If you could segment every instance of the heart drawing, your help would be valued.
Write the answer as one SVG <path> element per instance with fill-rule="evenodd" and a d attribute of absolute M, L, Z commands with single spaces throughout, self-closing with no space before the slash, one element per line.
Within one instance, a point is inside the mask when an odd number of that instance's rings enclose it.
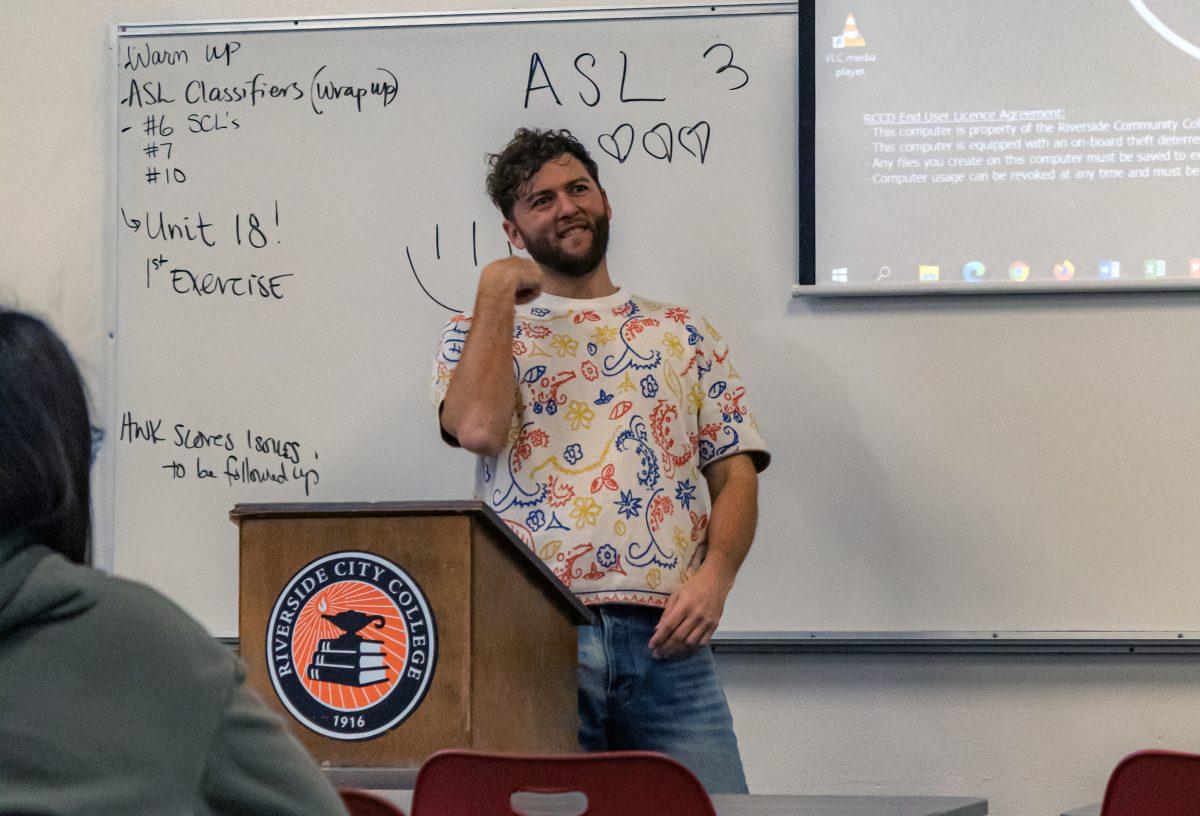
<path fill-rule="evenodd" d="M 674 140 L 674 135 L 671 125 L 665 122 L 657 125 L 643 135 L 642 143 L 644 149 L 648 154 L 657 159 L 665 159 L 669 164 L 673 158 Z"/>
<path fill-rule="evenodd" d="M 693 155 L 698 157 L 700 162 L 704 163 L 711 135 L 711 127 L 707 121 L 701 120 L 694 125 L 681 127 L 678 132 L 678 140 L 680 147 Z M 689 148 L 689 142 L 693 144 L 696 149 Z"/>
<path fill-rule="evenodd" d="M 624 163 L 632 150 L 634 139 L 634 128 L 627 123 L 619 126 L 610 134 L 601 134 L 598 138 L 598 142 L 601 149 L 620 163 Z"/>

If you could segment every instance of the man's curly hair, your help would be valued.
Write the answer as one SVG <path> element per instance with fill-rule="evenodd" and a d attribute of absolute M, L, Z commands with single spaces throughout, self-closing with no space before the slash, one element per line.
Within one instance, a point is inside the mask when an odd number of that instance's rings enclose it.
<path fill-rule="evenodd" d="M 487 193 L 506 219 L 511 219 L 514 204 L 523 189 L 546 162 L 565 154 L 573 156 L 583 164 L 598 186 L 598 168 L 586 149 L 567 129 L 549 130 L 520 128 L 514 132 L 513 138 L 500 153 L 487 154 L 486 159 L 491 168 L 486 180 Z"/>

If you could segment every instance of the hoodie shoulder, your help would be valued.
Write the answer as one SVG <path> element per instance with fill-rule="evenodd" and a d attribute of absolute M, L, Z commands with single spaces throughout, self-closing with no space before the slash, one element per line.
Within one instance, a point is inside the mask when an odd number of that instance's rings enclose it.
<path fill-rule="evenodd" d="M 232 654 L 177 605 L 149 586 L 68 561 L 56 553 L 46 551 L 27 573 L 21 585 L 0 601 L 0 633 L 26 628 L 54 632 L 65 641 L 78 640 L 93 643 L 97 659 L 119 655 L 151 661 L 159 678 L 186 682 L 198 669 L 206 675 L 205 682 L 214 681 L 213 673 L 224 674 L 226 683 L 235 680 L 236 669 Z M 0 573 L 0 585 L 4 582 L 4 573 L 22 554 L 10 561 Z"/>
<path fill-rule="evenodd" d="M 73 565 L 60 555 L 40 544 L 31 544 L 24 547 L 0 564 L 0 634 L 43 622 L 53 621 L 79 614 L 94 605 L 97 599 L 96 588 L 87 573 L 95 572 L 89 568 Z"/>

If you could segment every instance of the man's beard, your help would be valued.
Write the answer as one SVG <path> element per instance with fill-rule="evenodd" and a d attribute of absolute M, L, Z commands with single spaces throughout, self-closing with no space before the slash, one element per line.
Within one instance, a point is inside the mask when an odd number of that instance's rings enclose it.
<path fill-rule="evenodd" d="M 579 278 L 584 277 L 597 267 L 606 255 L 609 232 L 609 220 L 607 214 L 602 214 L 591 220 L 588 226 L 592 234 L 592 240 L 589 249 L 581 255 L 572 255 L 563 251 L 560 245 L 542 237 L 523 236 L 527 251 L 535 262 L 552 272 L 566 277 Z"/>

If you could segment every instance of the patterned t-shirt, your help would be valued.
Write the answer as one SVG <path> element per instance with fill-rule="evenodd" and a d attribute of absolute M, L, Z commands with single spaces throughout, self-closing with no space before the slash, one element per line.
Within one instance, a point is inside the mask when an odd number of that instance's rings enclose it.
<path fill-rule="evenodd" d="M 705 555 L 710 499 L 701 468 L 733 453 L 750 452 L 760 472 L 770 460 L 746 403 L 746 390 L 716 329 L 706 320 L 683 309 L 618 292 L 602 298 L 583 300 L 544 295 L 516 310 L 512 349 L 517 391 L 507 442 L 498 457 L 477 457 L 475 491 L 585 604 L 621 602 L 664 607 L 669 596 L 693 575 Z M 458 315 L 446 325 L 434 366 L 432 393 L 434 404 L 440 406 L 471 326 L 471 316 Z"/>

